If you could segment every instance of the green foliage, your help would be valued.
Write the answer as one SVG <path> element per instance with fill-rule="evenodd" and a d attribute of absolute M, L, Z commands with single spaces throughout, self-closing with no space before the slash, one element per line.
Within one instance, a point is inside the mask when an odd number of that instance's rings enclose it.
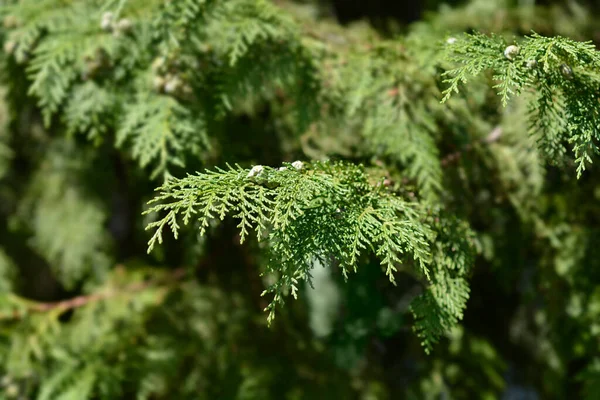
<path fill-rule="evenodd" d="M 469 290 L 467 279 L 469 269 L 473 262 L 473 238 L 467 225 L 455 221 L 436 218 L 438 221 L 435 225 L 436 234 L 433 255 L 433 270 L 431 274 L 431 284 L 427 287 L 426 291 L 415 299 L 411 305 L 411 310 L 416 320 L 415 329 L 423 341 L 424 348 L 429 352 L 438 338 L 451 331 L 463 317 L 469 295 Z"/>
<path fill-rule="evenodd" d="M 193 111 L 181 106 L 177 101 L 169 97 L 149 94 L 136 99 L 135 103 L 126 109 L 127 115 L 121 124 L 117 133 L 117 145 L 121 145 L 129 139 L 133 142 L 132 155 L 139 160 L 141 166 L 145 167 L 151 163 L 157 164 L 152 174 L 153 177 L 162 172 L 168 172 L 168 165 L 173 164 L 180 167 L 185 166 L 184 160 L 178 155 L 185 146 L 190 149 L 192 154 L 200 156 L 202 151 L 208 144 L 204 132 L 203 121 L 200 115 L 192 115 Z"/>
<path fill-rule="evenodd" d="M 508 45 L 501 37 L 478 34 L 468 35 L 450 45 L 450 59 L 462 65 L 445 73 L 449 87 L 445 89 L 443 101 L 447 100 L 453 92 L 457 92 L 460 83 L 489 69 L 494 72 L 493 79 L 498 82 L 494 87 L 498 92 L 504 107 L 512 95 L 517 95 L 528 88 L 533 88 L 537 95 L 530 106 L 532 132 L 543 145 L 551 149 L 551 156 L 560 155 L 562 142 L 566 141 L 572 145 L 579 179 L 598 150 L 596 143 L 600 137 L 598 131 L 599 122 L 597 112 L 599 78 L 597 71 L 600 66 L 600 54 L 590 42 L 578 42 L 558 36 L 549 38 L 534 34 L 526 37 L 517 45 Z"/>
<path fill-rule="evenodd" d="M 120 382 L 126 378 L 128 372 L 147 373 L 151 370 L 127 370 L 145 359 L 142 350 L 130 345 L 140 340 L 153 340 L 143 336 L 144 328 L 153 304 L 165 294 L 166 287 L 155 287 L 144 281 L 144 270 L 126 274 L 119 270 L 97 289 L 95 297 L 90 299 L 90 304 L 77 312 L 68 325 L 61 324 L 60 319 L 69 309 L 69 305 L 60 303 L 43 313 L 33 311 L 23 299 L 9 299 L 9 307 L 22 313 L 18 327 L 8 339 L 12 342 L 11 351 L 3 355 L 3 363 L 12 373 L 8 378 L 26 393 L 27 385 L 37 381 L 41 384 L 36 398 L 89 398 L 94 393 L 106 399 L 121 395 Z M 119 360 L 119 366 L 112 365 L 110 359 Z M 128 285 L 127 290 L 123 291 L 124 282 Z M 121 332 L 128 332 L 126 340 Z M 133 310 L 136 317 L 130 318 Z M 169 283 L 168 277 L 161 277 Z"/>
<path fill-rule="evenodd" d="M 435 100 L 438 95 L 435 76 L 420 74 L 419 65 L 414 63 L 411 53 L 403 49 L 395 42 L 383 42 L 377 48 L 365 51 L 360 49 L 347 60 L 343 60 L 334 78 L 333 84 L 339 92 L 334 100 L 337 107 L 342 104 L 344 108 L 340 117 L 352 125 L 356 124 L 358 131 L 362 133 L 371 153 L 388 158 L 400 165 L 406 166 L 406 177 L 416 181 L 420 192 L 424 198 L 436 202 L 442 189 L 442 171 L 434 134 L 438 133 L 434 115 L 442 108 Z M 394 71 L 403 71 L 402 77 L 398 77 Z"/>
<path fill-rule="evenodd" d="M 283 304 L 283 294 L 290 292 L 295 298 L 301 281 L 310 281 L 311 261 L 315 258 L 325 261 L 336 260 L 345 275 L 356 269 L 363 250 L 370 250 L 379 258 L 387 276 L 393 284 L 398 263 L 414 263 L 414 273 L 432 280 L 426 296 L 428 304 L 418 304 L 413 312 L 420 318 L 429 319 L 429 313 L 435 314 L 436 323 L 429 323 L 421 320 L 417 328 L 424 339 L 424 344 L 428 350 L 434 340 L 461 319 L 468 292 L 465 281 L 446 270 L 455 269 L 458 276 L 464 275 L 470 264 L 468 244 L 452 245 L 436 250 L 434 278 L 429 271 L 431 259 L 429 244 L 434 238 L 421 207 L 394 195 L 383 184 L 383 179 L 371 184 L 363 168 L 342 164 L 318 163 L 308 165 L 298 161 L 278 169 L 256 166 L 249 170 L 236 167 L 168 181 L 161 188 L 161 193 L 152 202 L 162 202 L 146 211 L 167 214 L 147 227 L 156 230 L 149 243 L 149 250 L 162 241 L 163 228 L 169 227 L 177 237 L 180 227 L 179 217 L 187 225 L 192 218 L 198 219 L 201 235 L 205 233 L 211 219 L 233 215 L 238 221 L 242 243 L 253 229 L 259 238 L 268 237 L 271 253 L 267 271 L 280 276 L 277 281 L 267 289 L 266 293 L 273 293 L 274 297 L 268 308 L 270 321 L 274 316 L 275 304 Z M 465 234 L 452 231 L 435 238 L 440 246 L 455 235 L 461 238 Z M 455 254 L 448 256 L 447 251 Z"/>
<path fill-rule="evenodd" d="M 48 145 L 45 156 L 41 161 L 37 171 L 31 179 L 30 185 L 20 203 L 16 222 L 23 224 L 33 233 L 29 245 L 33 248 L 52 265 L 58 269 L 57 274 L 66 286 L 71 287 L 85 277 L 91 280 L 101 279 L 112 263 L 110 255 L 110 242 L 104 226 L 108 218 L 106 208 L 102 202 L 92 194 L 84 181 L 93 174 L 92 169 L 96 166 L 90 153 L 76 154 L 72 143 L 59 141 Z M 57 231 L 56 226 L 64 227 Z"/>
<path fill-rule="evenodd" d="M 476 0 L 456 8 L 444 7 L 408 27 L 376 29 L 365 23 L 339 24 L 323 2 L 232 0 L 6 0 L 0 7 L 4 53 L 1 57 L 0 152 L 0 388 L 3 398 L 275 399 L 334 398 L 508 398 L 516 375 L 546 398 L 593 397 L 597 384 L 600 295 L 598 175 L 587 172 L 598 149 L 598 97 L 600 56 L 592 43 L 579 41 L 597 37 L 593 14 L 578 6 L 538 6 Z M 574 375 L 580 376 L 581 387 L 572 388 Z M 573 164 L 579 179 L 570 179 Z"/>

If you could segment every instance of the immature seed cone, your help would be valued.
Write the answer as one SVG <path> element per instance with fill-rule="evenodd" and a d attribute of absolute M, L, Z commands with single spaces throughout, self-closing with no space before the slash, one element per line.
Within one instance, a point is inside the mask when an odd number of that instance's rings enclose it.
<path fill-rule="evenodd" d="M 170 94 L 174 93 L 178 91 L 182 85 L 182 81 L 177 77 L 173 77 L 169 79 L 167 79 L 167 81 L 164 87 L 165 92 Z"/>
<path fill-rule="evenodd" d="M 130 20 L 125 18 L 118 21 L 116 27 L 118 30 L 125 33 L 131 31 L 133 24 Z"/>
<path fill-rule="evenodd" d="M 5 42 L 3 46 L 4 52 L 8 54 L 12 54 L 16 47 L 16 42 L 12 41 L 8 40 L 10 41 Z"/>
<path fill-rule="evenodd" d="M 3 23 L 4 27 L 8 29 L 12 29 L 18 27 L 19 23 L 18 19 L 13 15 L 8 15 L 4 18 Z"/>
<path fill-rule="evenodd" d="M 101 24 L 101 28 L 106 31 L 110 31 L 113 29 L 114 17 L 113 13 L 111 12 L 106 12 L 102 15 Z"/>
<path fill-rule="evenodd" d="M 507 47 L 506 48 L 504 52 L 504 56 L 511 61 L 514 60 L 519 53 L 520 51 L 519 47 L 515 45 L 511 45 Z"/>
<path fill-rule="evenodd" d="M 250 170 L 247 176 L 248 177 L 252 177 L 259 176 L 264 171 L 264 167 L 261 165 L 256 165 Z"/>
<path fill-rule="evenodd" d="M 156 91 L 161 92 L 164 90 L 165 82 L 165 78 L 161 76 L 155 76 L 153 80 L 153 86 Z"/>
<path fill-rule="evenodd" d="M 163 72 L 162 70 L 165 66 L 166 65 L 166 61 L 165 57 L 158 57 L 152 62 L 152 66 L 151 67 L 153 72 Z"/>
<path fill-rule="evenodd" d="M 561 73 L 567 78 L 571 78 L 573 74 L 573 72 L 571 68 L 566 64 L 562 64 L 560 67 Z"/>

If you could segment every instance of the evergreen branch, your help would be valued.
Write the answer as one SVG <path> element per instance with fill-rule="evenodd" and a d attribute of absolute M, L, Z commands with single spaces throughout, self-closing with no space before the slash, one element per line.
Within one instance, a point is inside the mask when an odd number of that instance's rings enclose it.
<path fill-rule="evenodd" d="M 164 217 L 146 227 L 155 231 L 149 242 L 149 251 L 162 240 L 163 231 L 168 225 L 176 236 L 180 228 L 178 221 L 180 215 L 186 225 L 193 215 L 200 224 L 200 235 L 204 234 L 210 220 L 231 215 L 240 221 L 239 226 L 242 242 L 251 230 L 256 230 L 259 241 L 265 229 L 270 232 L 269 241 L 271 257 L 267 270 L 279 276 L 279 280 L 264 293 L 274 293 L 273 302 L 266 308 L 270 311 L 269 322 L 273 317 L 275 304 L 282 304 L 284 296 L 289 290 L 295 297 L 300 280 L 310 281 L 309 266 L 314 257 L 325 259 L 332 257 L 338 260 L 344 273 L 355 268 L 362 249 L 370 248 L 378 258 L 392 283 L 398 264 L 411 261 L 415 263 L 419 274 L 429 278 L 429 241 L 431 234 L 427 225 L 423 223 L 422 211 L 415 205 L 385 191 L 383 186 L 371 186 L 363 168 L 341 163 L 320 163 L 306 164 L 296 162 L 278 169 L 260 166 L 247 170 L 238 166 L 224 170 L 219 169 L 181 179 L 168 180 L 160 189 L 160 194 L 150 202 L 155 204 L 146 213 L 167 213 Z"/>
<path fill-rule="evenodd" d="M 152 163 L 156 164 L 150 177 L 155 177 L 162 173 L 168 174 L 168 167 L 172 165 L 181 167 L 185 165 L 183 156 L 186 149 L 191 150 L 198 157 L 201 150 L 210 147 L 205 132 L 204 122 L 201 116 L 184 106 L 175 99 L 168 96 L 146 93 L 139 96 L 135 103 L 125 108 L 125 115 L 119 127 L 116 143 L 119 147 L 128 141 L 132 141 L 132 153 L 134 158 L 138 159 L 141 166 L 145 167 Z"/>
<path fill-rule="evenodd" d="M 490 37 L 476 33 L 448 45 L 449 53 L 448 60 L 460 65 L 443 73 L 449 86 L 443 92 L 442 102 L 446 102 L 454 92 L 458 92 L 459 83 L 463 83 L 487 69 L 494 70 L 493 78 L 500 82 L 493 87 L 497 89 L 504 107 L 512 95 L 517 95 L 527 87 L 537 92 L 537 97 L 529 106 L 531 116 L 530 131 L 537 136 L 542 148 L 549 149 L 552 155 L 560 153 L 560 138 L 572 144 L 577 170 L 577 178 L 581 176 L 587 165 L 592 162 L 592 157 L 599 152 L 597 143 L 600 139 L 600 126 L 598 118 L 598 93 L 600 86 L 600 76 L 597 72 L 600 68 L 600 54 L 590 42 L 577 42 L 560 36 L 547 38 L 534 33 L 530 36 L 525 37 L 520 45 L 507 45 L 503 40 L 495 36 Z"/>

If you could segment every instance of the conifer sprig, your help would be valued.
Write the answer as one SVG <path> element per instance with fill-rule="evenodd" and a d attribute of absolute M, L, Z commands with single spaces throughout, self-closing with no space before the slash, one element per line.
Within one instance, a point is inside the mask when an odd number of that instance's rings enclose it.
<path fill-rule="evenodd" d="M 204 234 L 210 220 L 216 218 L 223 219 L 229 214 L 238 220 L 242 243 L 251 231 L 255 231 L 260 240 L 269 229 L 283 254 L 276 255 L 284 262 L 303 264 L 306 256 L 322 255 L 331 250 L 339 259 L 345 273 L 355 268 L 361 249 L 371 248 L 381 259 L 392 282 L 401 253 L 411 253 L 422 273 L 428 276 L 429 240 L 431 234 L 416 203 L 409 202 L 389 193 L 380 181 L 378 187 L 369 182 L 368 176 L 362 167 L 349 164 L 320 162 L 307 164 L 298 161 L 278 169 L 260 166 L 248 170 L 238 166 L 170 180 L 160 188 L 160 193 L 151 203 L 161 203 L 152 206 L 146 213 L 155 212 L 168 213 L 165 217 L 148 225 L 148 229 L 156 229 L 149 243 L 150 252 L 156 243 L 162 243 L 162 232 L 167 225 L 176 236 L 180 228 L 179 217 L 185 225 L 194 218 L 200 221 L 200 235 Z"/>
<path fill-rule="evenodd" d="M 176 237 L 182 226 L 196 219 L 199 223 L 201 236 L 205 233 L 211 219 L 237 218 L 242 242 L 253 230 L 260 240 L 268 237 L 270 260 L 266 270 L 280 278 L 262 294 L 273 293 L 273 299 L 267 308 L 270 322 L 274 318 L 275 307 L 284 303 L 284 296 L 289 293 L 296 297 L 301 281 L 311 282 L 310 268 L 315 258 L 327 264 L 336 259 L 346 278 L 349 271 L 356 271 L 360 259 L 370 252 L 377 257 L 390 281 L 394 284 L 400 264 L 405 264 L 426 283 L 428 295 L 423 300 L 418 299 L 413 311 L 419 322 L 416 328 L 427 351 L 435 340 L 461 318 L 469 291 L 463 278 L 470 265 L 468 246 L 448 245 L 449 256 L 442 247 L 432 256 L 431 246 L 438 241 L 457 240 L 452 234 L 465 237 L 465 230 L 448 232 L 446 227 L 439 236 L 427 220 L 429 214 L 421 205 L 406 200 L 392 193 L 382 180 L 373 181 L 362 167 L 343 163 L 318 162 L 309 164 L 297 161 L 277 169 L 261 166 L 245 169 L 238 166 L 191 175 L 185 178 L 168 180 L 160 189 L 160 194 L 150 202 L 154 205 L 145 213 L 160 213 L 162 218 L 149 224 L 147 228 L 155 231 L 149 242 L 149 252 L 158 243 L 162 243 L 164 229 L 168 227 Z M 423 306 L 426 301 L 435 302 L 435 307 Z"/>
<path fill-rule="evenodd" d="M 543 148 L 550 150 L 550 156 L 562 153 L 561 146 L 567 143 L 572 146 L 579 178 L 598 152 L 598 142 L 600 138 L 600 118 L 598 105 L 600 82 L 600 54 L 590 42 L 579 42 L 558 36 L 549 38 L 535 33 L 526 37 L 517 44 L 509 44 L 502 38 L 495 35 L 487 36 L 480 33 L 466 35 L 460 39 L 448 44 L 448 60 L 460 65 L 443 73 L 449 86 L 443 91 L 443 103 L 459 90 L 459 85 L 487 70 L 492 70 L 502 104 L 506 106 L 511 96 L 518 95 L 525 89 L 529 89 L 537 94 L 530 99 L 531 131 Z"/>

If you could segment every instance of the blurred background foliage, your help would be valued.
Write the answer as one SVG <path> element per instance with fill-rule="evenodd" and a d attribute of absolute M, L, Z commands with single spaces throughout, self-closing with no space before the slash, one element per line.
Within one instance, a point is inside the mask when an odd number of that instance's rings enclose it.
<path fill-rule="evenodd" d="M 408 277 L 393 287 L 371 259 L 346 283 L 339 270 L 313 265 L 314 286 L 296 301 L 288 301 L 271 328 L 266 327 L 265 300 L 260 296 L 270 277 L 258 277 L 264 263 L 256 241 L 242 245 L 231 221 L 211 228 L 210 235 L 199 240 L 192 228 L 179 241 L 169 240 L 151 255 L 146 255 L 146 218 L 140 215 L 155 186 L 147 174 L 106 140 L 93 144 L 79 135 L 68 141 L 55 133 L 64 127 L 44 128 L 42 114 L 27 93 L 28 79 L 15 60 L 4 60 L 0 128 L 0 293 L 0 399 L 83 399 L 87 398 L 190 399 L 533 399 L 600 398 L 600 175 L 595 165 L 577 181 L 571 167 L 547 161 L 527 135 L 527 111 L 521 98 L 503 108 L 484 80 L 468 87 L 468 95 L 455 101 L 452 115 L 438 105 L 440 97 L 435 77 L 440 72 L 438 54 L 427 44 L 464 31 L 494 32 L 509 37 L 535 32 L 600 43 L 600 1 L 473 0 L 469 1 L 325 0 L 275 2 L 303 23 L 303 28 L 341 48 L 358 44 L 375 45 L 382 38 L 396 38 L 410 49 L 409 60 L 392 59 L 411 109 L 428 114 L 429 122 L 399 121 L 416 130 L 434 124 L 443 170 L 444 200 L 469 222 L 478 236 L 479 252 L 470 280 L 471 294 L 463 322 L 426 355 L 412 331 L 408 304 L 421 288 Z M 360 107 L 342 127 L 333 118 L 298 135 L 290 134 L 289 103 L 269 92 L 263 99 L 240 104 L 210 128 L 220 132 L 202 163 L 190 160 L 188 171 L 229 162 L 273 164 L 298 158 L 384 159 L 393 161 L 401 155 L 376 150 L 399 145 L 386 142 L 385 128 L 375 126 L 385 108 Z M 109 114 L 93 116 L 91 124 L 100 128 Z M 502 131 L 501 137 L 485 142 L 494 128 Z M 354 70 L 331 79 L 353 79 Z M 375 94 L 362 105 L 379 101 Z"/>

